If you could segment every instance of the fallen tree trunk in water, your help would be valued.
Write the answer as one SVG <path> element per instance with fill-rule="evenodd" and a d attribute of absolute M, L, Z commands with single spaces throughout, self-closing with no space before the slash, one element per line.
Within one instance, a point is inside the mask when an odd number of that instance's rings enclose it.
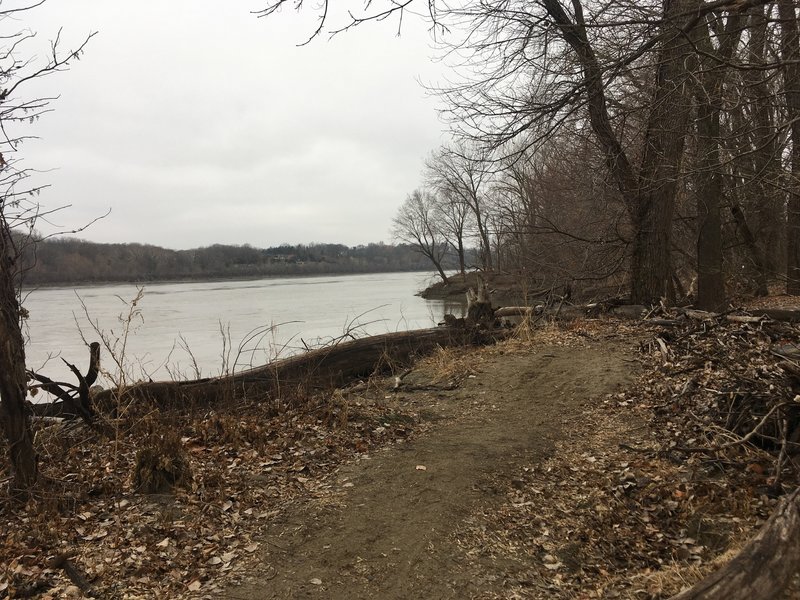
<path fill-rule="evenodd" d="M 787 588 L 791 578 L 800 567 L 800 488 L 785 499 L 757 534 L 736 557 L 723 567 L 702 580 L 690 589 L 673 596 L 671 600 L 771 600 L 778 597 Z"/>
<path fill-rule="evenodd" d="M 300 390 L 340 386 L 355 378 L 363 377 L 407 363 L 415 357 L 428 353 L 439 347 L 492 343 L 504 333 L 471 328 L 440 327 L 428 329 L 389 333 L 340 343 L 271 362 L 264 366 L 225 376 L 195 380 L 140 383 L 123 390 L 106 390 L 96 395 L 93 402 L 100 408 L 112 408 L 119 402 L 150 400 L 161 406 L 180 406 L 211 403 L 242 398 L 274 397 L 286 393 L 291 395 Z"/>

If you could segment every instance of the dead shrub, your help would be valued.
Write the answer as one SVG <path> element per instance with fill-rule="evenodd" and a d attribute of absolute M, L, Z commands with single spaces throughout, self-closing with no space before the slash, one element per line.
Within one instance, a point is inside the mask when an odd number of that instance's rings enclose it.
<path fill-rule="evenodd" d="M 178 434 L 173 432 L 161 434 L 152 434 L 145 446 L 137 453 L 134 470 L 134 487 L 138 492 L 148 494 L 168 493 L 172 491 L 174 487 L 188 484 L 192 477 L 189 461 Z"/>
<path fill-rule="evenodd" d="M 336 389 L 327 397 L 322 399 L 318 408 L 318 417 L 323 426 L 333 428 L 342 428 L 346 426 L 349 420 L 349 405 L 348 400 L 344 393 L 341 389 Z"/>

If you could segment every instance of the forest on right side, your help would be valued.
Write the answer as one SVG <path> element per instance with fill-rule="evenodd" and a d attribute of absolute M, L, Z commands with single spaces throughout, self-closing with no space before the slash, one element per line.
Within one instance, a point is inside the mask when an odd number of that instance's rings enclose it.
<path fill-rule="evenodd" d="M 560 2 L 545 0 L 533 4 L 513 1 L 494 6 L 479 4 L 437 12 L 438 24 L 449 32 L 440 42 L 448 56 L 458 55 L 460 62 L 448 87 L 438 90 L 458 140 L 431 153 L 418 189 L 410 193 L 394 218 L 395 237 L 416 246 L 446 278 L 443 258 L 461 255 L 461 270 L 465 270 L 464 252 L 473 245 L 479 249 L 479 265 L 484 271 L 514 273 L 529 290 L 564 285 L 590 293 L 618 291 L 636 303 L 693 301 L 698 308 L 720 311 L 733 296 L 783 291 L 800 294 L 800 52 L 797 7 L 795 2 L 669 0 L 665 2 Z"/>

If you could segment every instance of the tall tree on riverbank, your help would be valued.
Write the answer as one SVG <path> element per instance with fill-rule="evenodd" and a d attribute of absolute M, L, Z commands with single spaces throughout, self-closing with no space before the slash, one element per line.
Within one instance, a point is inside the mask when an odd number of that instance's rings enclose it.
<path fill-rule="evenodd" d="M 721 213 L 723 190 L 723 178 L 720 118 L 724 101 L 723 96 L 728 67 L 740 38 L 745 19 L 741 10 L 728 14 L 725 26 L 717 25 L 719 42 L 716 50 L 712 40 L 713 17 L 709 16 L 698 25 L 697 46 L 701 53 L 699 75 L 695 87 L 697 146 L 697 159 L 695 199 L 698 225 L 697 244 L 697 306 L 703 310 L 718 311 L 725 308 L 725 285 L 723 273 L 723 240 Z"/>
<path fill-rule="evenodd" d="M 443 192 L 440 196 L 439 211 L 439 218 L 442 232 L 445 238 L 456 254 L 458 261 L 459 271 L 462 276 L 466 274 L 466 240 L 471 222 L 469 207 L 454 194 Z"/>
<path fill-rule="evenodd" d="M 494 266 L 492 251 L 489 211 L 487 199 L 491 176 L 486 164 L 487 156 L 478 149 L 464 146 L 440 148 L 426 163 L 426 180 L 441 195 L 458 206 L 460 213 L 469 212 L 476 231 L 479 244 L 482 269 L 490 273 Z"/>
<path fill-rule="evenodd" d="M 687 68 L 695 51 L 689 34 L 696 21 L 693 11 L 697 0 L 667 0 L 662 7 L 652 3 L 634 8 L 636 16 L 628 20 L 623 8 L 612 3 L 592 3 L 589 16 L 580 0 L 565 3 L 557 0 L 542 0 L 534 3 L 510 2 L 496 8 L 474 3 L 452 10 L 458 23 L 466 24 L 467 32 L 454 47 L 468 54 L 468 63 L 481 67 L 474 80 L 466 76 L 463 84 L 444 91 L 445 100 L 453 107 L 454 119 L 473 125 L 465 132 L 499 149 L 524 135 L 535 144 L 550 137 L 565 123 L 582 121 L 591 129 L 627 211 L 631 229 L 630 262 L 631 300 L 647 303 L 666 295 L 670 276 L 671 226 L 690 105 L 687 84 L 693 79 Z M 635 138 L 623 135 L 627 115 L 646 115 Z M 625 75 L 642 89 L 634 95 Z M 631 97 L 646 103 L 642 106 L 631 105 Z"/>
<path fill-rule="evenodd" d="M 421 254 L 429 259 L 441 277 L 443 282 L 448 283 L 448 278 L 443 267 L 443 262 L 448 250 L 448 243 L 440 228 L 439 223 L 441 219 L 439 203 L 434 195 L 429 192 L 418 189 L 411 193 L 399 209 L 397 214 L 393 220 L 392 232 L 395 238 L 411 245 Z"/>
<path fill-rule="evenodd" d="M 25 496 L 38 479 L 38 466 L 26 404 L 27 384 L 24 343 L 20 322 L 23 317 L 18 289 L 20 273 L 19 260 L 21 250 L 20 243 L 25 243 L 42 211 L 34 199 L 40 188 L 26 185 L 31 172 L 20 164 L 19 145 L 29 135 L 23 134 L 24 127 L 49 110 L 48 106 L 52 98 L 25 98 L 26 84 L 45 75 L 64 69 L 70 61 L 79 57 L 88 39 L 75 50 L 64 53 L 60 51 L 58 37 L 52 42 L 50 55 L 44 64 L 21 54 L 35 34 L 25 30 L 3 37 L 0 56 L 0 126 L 5 134 L 0 140 L 0 421 L 8 446 L 8 453 L 13 475 L 12 488 L 17 495 Z M 21 8 L 0 10 L 0 23 L 10 22 L 43 3 L 39 2 Z"/>

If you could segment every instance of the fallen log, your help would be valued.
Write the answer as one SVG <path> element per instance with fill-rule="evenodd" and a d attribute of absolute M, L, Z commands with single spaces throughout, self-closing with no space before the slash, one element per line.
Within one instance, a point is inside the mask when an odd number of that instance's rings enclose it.
<path fill-rule="evenodd" d="M 494 314 L 497 318 L 517 317 L 545 316 L 565 320 L 575 319 L 590 316 L 596 316 L 604 312 L 617 317 L 627 319 L 639 319 L 643 317 L 646 311 L 646 307 L 639 305 L 629 305 L 609 306 L 601 304 L 575 305 L 562 303 L 552 307 L 546 307 L 541 304 L 530 306 L 508 306 L 495 309 Z"/>
<path fill-rule="evenodd" d="M 739 315 L 723 313 L 715 313 L 704 311 L 689 309 L 682 309 L 680 312 L 691 319 L 703 321 L 722 319 L 736 323 L 757 323 L 761 322 L 765 319 L 770 319 L 775 321 L 793 323 L 800 322 L 800 311 L 781 309 L 746 309 L 747 315 Z"/>
<path fill-rule="evenodd" d="M 225 376 L 186 381 L 142 382 L 122 390 L 114 389 L 101 391 L 92 399 L 97 407 L 111 409 L 120 402 L 150 400 L 161 406 L 182 406 L 232 400 L 236 398 L 266 398 L 285 394 L 289 397 L 297 391 L 330 387 L 339 387 L 355 378 L 369 376 L 377 372 L 408 363 L 415 357 L 429 353 L 439 347 L 492 343 L 505 333 L 501 331 L 489 331 L 472 328 L 437 327 L 428 329 L 389 333 L 336 344 L 271 362 L 264 366 Z"/>
<path fill-rule="evenodd" d="M 537 312 L 542 312 L 544 306 L 541 305 L 537 306 L 513 306 L 501 307 L 494 310 L 494 314 L 496 318 L 515 317 L 528 317 L 538 313 Z"/>
<path fill-rule="evenodd" d="M 800 487 L 784 500 L 754 538 L 725 566 L 711 574 L 691 588 L 673 596 L 670 600 L 771 600 L 778 597 L 787 587 L 792 577 L 800 567 L 800 544 L 796 543 L 800 535 Z"/>
<path fill-rule="evenodd" d="M 800 310 L 776 309 L 747 309 L 749 313 L 756 317 L 761 317 L 765 316 L 776 321 L 789 322 L 793 323 L 800 322 Z"/>

